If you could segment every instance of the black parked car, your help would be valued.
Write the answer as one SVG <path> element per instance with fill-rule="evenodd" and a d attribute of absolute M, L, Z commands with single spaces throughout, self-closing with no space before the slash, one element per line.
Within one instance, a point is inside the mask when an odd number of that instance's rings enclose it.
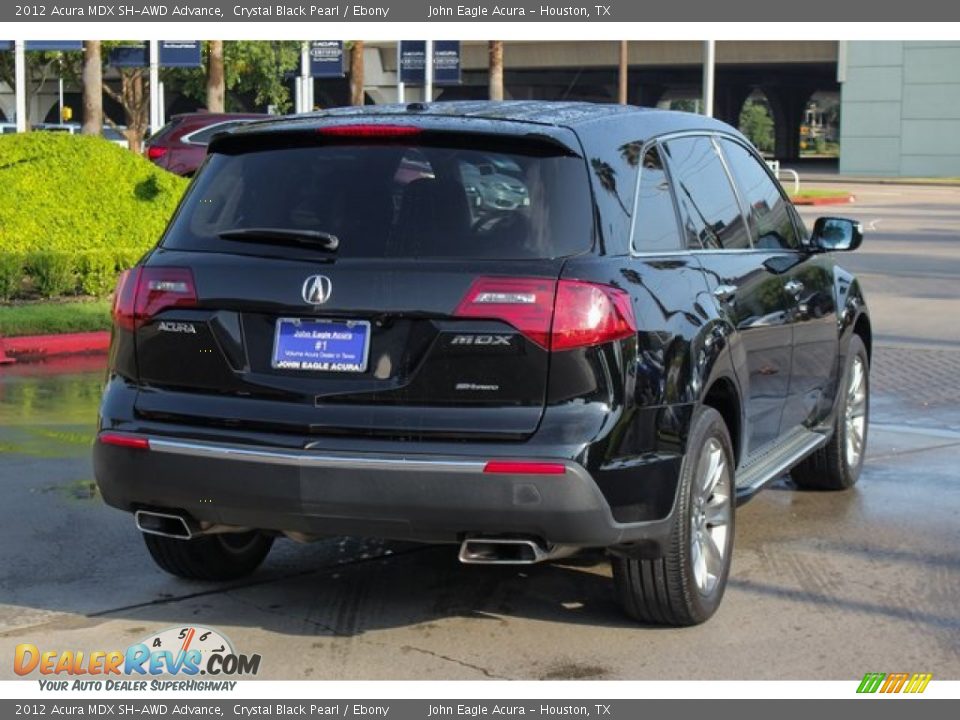
<path fill-rule="evenodd" d="M 860 245 L 861 228 L 849 219 L 821 218 L 810 234 L 764 163 L 742 135 L 722 123 L 696 115 L 607 105 L 469 102 L 338 110 L 240 127 L 213 140 L 209 157 L 157 247 L 120 281 L 114 311 L 115 327 L 94 460 L 98 484 L 107 503 L 132 512 L 158 565 L 183 578 L 224 579 L 252 572 L 278 535 L 304 540 L 344 534 L 459 544 L 464 563 L 533 563 L 591 547 L 609 550 L 617 594 L 629 615 L 646 622 L 687 625 L 707 620 L 720 604 L 730 565 L 736 504 L 788 471 L 799 486 L 842 490 L 858 481 L 866 442 L 871 328 L 860 286 L 831 253 Z M 468 200 L 465 186 L 494 166 L 527 201 L 499 206 Z"/>

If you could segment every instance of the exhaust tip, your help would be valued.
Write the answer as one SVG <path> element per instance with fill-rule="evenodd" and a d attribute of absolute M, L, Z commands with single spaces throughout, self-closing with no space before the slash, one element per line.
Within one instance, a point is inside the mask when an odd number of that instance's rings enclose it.
<path fill-rule="evenodd" d="M 533 564 L 546 559 L 549 555 L 544 548 L 534 540 L 524 539 L 492 538 L 467 538 L 461 545 L 459 556 L 460 562 L 466 564 L 479 564 L 518 565 Z"/>
<path fill-rule="evenodd" d="M 138 529 L 144 533 L 185 540 L 193 539 L 195 533 L 187 519 L 180 515 L 141 510 L 137 510 L 135 514 L 135 522 Z"/>

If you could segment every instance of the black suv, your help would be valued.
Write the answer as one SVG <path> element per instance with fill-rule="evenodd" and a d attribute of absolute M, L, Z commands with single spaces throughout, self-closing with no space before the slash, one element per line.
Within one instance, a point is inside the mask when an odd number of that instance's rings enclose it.
<path fill-rule="evenodd" d="M 160 567 L 179 576 L 215 580 L 253 572 L 279 535 L 301 541 L 346 534 L 459 545 L 462 563 L 534 563 L 590 547 L 609 550 L 617 593 L 628 614 L 645 622 L 686 625 L 702 622 L 717 609 L 727 580 L 734 533 L 734 505 L 789 470 L 799 486 L 841 490 L 856 483 L 863 460 L 867 428 L 870 322 L 858 282 L 830 253 L 859 246 L 861 229 L 853 221 L 824 217 L 810 234 L 767 167 L 744 137 L 723 123 L 691 114 L 594 104 L 466 102 L 344 109 L 245 125 L 213 139 L 208 157 L 157 247 L 121 278 L 116 295 L 110 366 L 93 460 L 105 502 L 133 513 L 150 552 Z"/>

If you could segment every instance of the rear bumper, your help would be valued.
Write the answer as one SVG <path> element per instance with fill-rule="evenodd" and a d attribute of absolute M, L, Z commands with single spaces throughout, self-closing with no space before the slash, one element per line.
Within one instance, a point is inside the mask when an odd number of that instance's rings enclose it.
<path fill-rule="evenodd" d="M 129 434 L 130 438 L 148 438 L 149 450 L 97 443 L 94 449 L 95 475 L 105 502 L 128 511 L 144 508 L 182 511 L 198 521 L 316 535 L 353 535 L 433 542 L 457 542 L 470 535 L 504 535 L 536 537 L 550 544 L 600 548 L 627 543 L 654 544 L 649 550 L 656 552 L 668 536 L 673 511 L 662 519 L 633 523 L 617 523 L 608 503 L 586 468 L 569 459 L 495 457 L 499 460 L 532 460 L 558 464 L 563 470 L 552 474 L 502 473 L 484 472 L 488 460 L 477 456 L 312 451 Z"/>

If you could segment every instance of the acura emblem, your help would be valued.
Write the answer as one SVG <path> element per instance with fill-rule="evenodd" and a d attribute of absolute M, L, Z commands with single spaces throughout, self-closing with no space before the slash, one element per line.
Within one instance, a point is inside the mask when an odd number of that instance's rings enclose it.
<path fill-rule="evenodd" d="M 330 297 L 332 292 L 332 283 L 330 279 L 323 275 L 314 275 L 307 278 L 304 283 L 302 289 L 302 296 L 305 302 L 314 305 L 324 304 Z"/>

